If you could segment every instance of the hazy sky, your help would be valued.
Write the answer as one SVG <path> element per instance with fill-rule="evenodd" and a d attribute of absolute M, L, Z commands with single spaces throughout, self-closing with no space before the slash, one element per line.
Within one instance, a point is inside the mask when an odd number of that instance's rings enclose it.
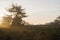
<path fill-rule="evenodd" d="M 29 16 L 27 17 L 23 20 L 27 21 L 32 24 L 42 24 L 47 23 L 53 21 L 56 17 L 60 15 L 60 0 L 0 0 L 0 13 L 2 13 L 0 16 L 4 13 L 7 13 L 7 10 L 5 10 L 6 8 L 11 6 L 12 3 L 17 3 L 17 4 L 22 6 L 23 9 L 24 7 L 27 14 Z M 2 12 L 2 10 L 3 10 L 3 11 Z"/>

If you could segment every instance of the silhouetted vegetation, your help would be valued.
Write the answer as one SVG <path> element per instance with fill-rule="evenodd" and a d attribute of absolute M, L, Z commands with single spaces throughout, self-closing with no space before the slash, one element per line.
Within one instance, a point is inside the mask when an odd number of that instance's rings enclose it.
<path fill-rule="evenodd" d="M 26 17 L 26 16 L 24 12 L 22 12 L 23 9 L 21 9 L 21 6 L 16 6 L 14 5 L 12 6 L 12 8 L 9 9 L 10 12 L 15 12 L 11 14 L 14 14 L 11 16 L 9 15 L 3 18 L 4 20 L 3 20 L 3 26 L 6 22 L 8 25 L 10 25 L 10 23 L 11 23 L 11 26 L 8 27 L 7 28 L 0 28 L 0 40 L 60 40 L 60 16 L 59 17 L 57 17 L 57 19 L 54 20 L 55 21 L 44 25 L 24 25 L 25 24 L 22 19 L 23 17 Z M 12 23 L 11 23 L 11 20 L 12 20 Z M 12 16 L 14 16 L 13 18 Z M 23 24 L 24 26 L 22 26 Z M 11 26 L 13 26 L 11 27 Z M 7 22 L 8 22 L 8 23 Z"/>
<path fill-rule="evenodd" d="M 24 8 L 23 10 L 21 6 L 13 5 L 12 6 L 12 7 L 7 10 L 10 12 L 11 12 L 11 17 L 10 15 L 9 14 L 8 19 L 9 17 L 10 16 L 11 22 L 10 21 L 11 24 L 10 25 L 15 27 L 16 26 L 20 26 L 26 24 L 24 23 L 26 22 L 21 19 L 28 16 L 24 15 L 27 13 L 24 12 Z M 5 19 L 6 19 L 6 18 L 5 17 Z"/>

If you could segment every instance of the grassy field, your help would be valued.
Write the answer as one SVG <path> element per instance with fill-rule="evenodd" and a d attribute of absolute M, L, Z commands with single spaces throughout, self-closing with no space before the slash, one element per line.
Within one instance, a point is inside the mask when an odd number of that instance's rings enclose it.
<path fill-rule="evenodd" d="M 30 25 L 26 26 L 14 27 L 2 28 L 0 28 L 0 40 L 60 40 L 60 27 L 56 27 L 41 25 L 43 26 L 38 25 L 34 26 L 33 25 L 29 26 Z"/>

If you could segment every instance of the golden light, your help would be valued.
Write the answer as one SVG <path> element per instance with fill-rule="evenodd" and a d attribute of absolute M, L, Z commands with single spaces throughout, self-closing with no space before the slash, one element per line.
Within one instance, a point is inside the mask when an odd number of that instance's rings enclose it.
<path fill-rule="evenodd" d="M 3 15 L 0 14 L 1 15 L 0 18 L 0 25 L 2 23 Z"/>
<path fill-rule="evenodd" d="M 3 16 L 5 16 L 5 14 L 4 13 L 0 13 L 0 25 L 2 22 Z"/>

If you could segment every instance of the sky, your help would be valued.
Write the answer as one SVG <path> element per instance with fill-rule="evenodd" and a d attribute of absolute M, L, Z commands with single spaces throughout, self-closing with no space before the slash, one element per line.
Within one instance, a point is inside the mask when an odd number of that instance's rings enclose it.
<path fill-rule="evenodd" d="M 39 24 L 43 24 L 51 22 L 53 22 L 56 18 L 57 17 L 60 15 L 60 0 L 0 0 L 0 18 L 1 16 L 2 15 L 6 13 L 9 13 L 6 9 L 10 7 L 11 7 L 12 3 L 15 4 L 16 2 L 17 5 L 21 5 L 23 9 L 24 7 L 26 14 L 28 17 L 24 18 L 25 21 L 30 23 L 31 24 L 35 24 L 33 25 Z M 2 10 L 3 10 L 3 11 L 2 12 Z"/>

